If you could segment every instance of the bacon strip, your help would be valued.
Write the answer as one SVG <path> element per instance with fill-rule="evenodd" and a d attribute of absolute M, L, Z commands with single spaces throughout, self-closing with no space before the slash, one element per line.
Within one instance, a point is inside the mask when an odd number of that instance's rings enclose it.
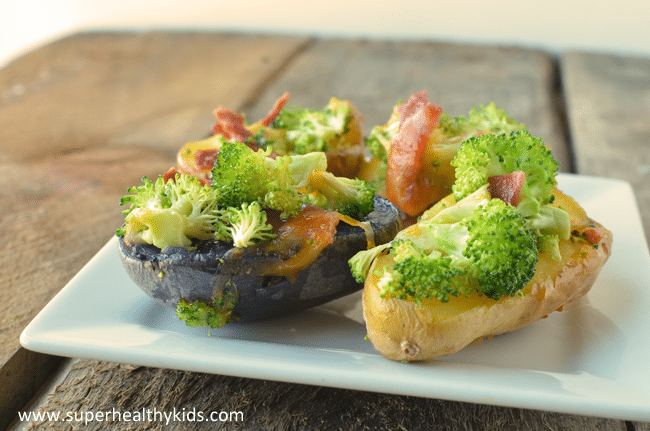
<path fill-rule="evenodd" d="M 520 192 L 525 180 L 525 173 L 522 171 L 515 171 L 515 172 L 508 174 L 493 176 L 488 178 L 488 191 L 492 198 L 498 198 L 506 203 L 514 206 L 518 206 Z"/>
<path fill-rule="evenodd" d="M 422 91 L 412 95 L 407 101 L 397 107 L 400 117 L 399 129 L 391 139 L 387 165 L 386 182 L 386 194 L 388 199 L 409 216 L 416 216 L 423 212 L 432 202 L 431 198 L 432 186 L 427 178 L 422 175 L 423 167 L 423 155 L 428 143 L 429 137 L 438 124 L 443 109 L 435 104 L 427 101 L 427 91 Z"/>
<path fill-rule="evenodd" d="M 176 175 L 180 175 L 180 172 L 175 169 L 177 168 L 172 167 L 166 172 L 163 175 L 162 174 L 164 183 L 167 183 L 170 179 L 174 179 Z"/>
<path fill-rule="evenodd" d="M 196 150 L 194 157 L 195 167 L 199 170 L 209 170 L 213 167 L 216 162 L 219 151 L 219 149 L 215 148 L 210 149 Z"/>
<path fill-rule="evenodd" d="M 216 121 L 212 129 L 213 134 L 221 134 L 228 140 L 232 140 L 244 143 L 252 134 L 245 126 L 245 121 L 243 115 L 239 114 L 220 106 L 213 111 Z"/>
<path fill-rule="evenodd" d="M 415 93 L 406 101 L 397 106 L 397 110 L 399 114 L 400 122 L 400 128 L 408 118 L 415 114 L 417 111 L 428 104 L 427 95 L 427 90 L 422 90 L 421 92 Z"/>
<path fill-rule="evenodd" d="M 166 172 L 162 175 L 164 183 L 166 183 L 171 179 L 175 179 L 176 175 L 179 175 L 184 174 L 172 167 Z M 211 179 L 196 177 L 203 185 L 210 185 L 211 183 Z"/>
<path fill-rule="evenodd" d="M 287 103 L 290 97 L 290 93 L 286 92 L 275 102 L 272 108 L 266 116 L 260 121 L 264 126 L 268 126 L 279 114 L 284 105 Z"/>
<path fill-rule="evenodd" d="M 601 239 L 601 236 L 596 229 L 590 228 L 583 230 L 582 237 L 585 238 L 590 244 L 594 245 L 599 243 Z"/>

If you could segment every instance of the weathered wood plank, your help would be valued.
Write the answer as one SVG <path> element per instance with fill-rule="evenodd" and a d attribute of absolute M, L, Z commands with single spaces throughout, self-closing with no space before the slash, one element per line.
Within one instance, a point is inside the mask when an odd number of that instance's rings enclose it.
<path fill-rule="evenodd" d="M 160 413 L 182 412 L 208 415 L 212 412 L 241 412 L 241 420 L 220 422 L 183 420 L 166 423 L 161 414 L 158 420 L 124 423 L 89 421 L 84 430 L 127 429 L 203 430 L 208 429 L 233 430 L 388 430 L 453 430 L 512 431 L 519 430 L 542 431 L 625 431 L 623 422 L 571 415 L 557 415 L 539 411 L 515 409 L 339 389 L 233 377 L 131 366 L 95 361 L 80 361 L 74 365 L 63 381 L 40 407 L 40 411 L 76 415 L 82 423 L 58 422 L 16 424 L 15 430 L 35 430 L 46 424 L 50 430 L 66 430 L 83 424 L 87 412 L 111 412 L 110 420 L 116 417 L 112 412 L 136 412 L 149 411 L 152 418 L 154 409 Z"/>
<path fill-rule="evenodd" d="M 19 335 L 32 318 L 90 259 L 111 236 L 122 220 L 118 205 L 120 196 L 144 175 L 155 177 L 175 164 L 175 154 L 185 141 L 204 137 L 213 123 L 212 110 L 219 102 L 239 109 L 258 92 L 309 39 L 303 38 L 191 33 L 95 34 L 82 33 L 56 42 L 15 61 L 0 71 L 0 230 L 3 240 L 0 251 L 0 284 L 3 300 L 0 304 L 0 369 L 2 391 L 0 411 L 14 410 L 29 399 L 34 391 L 5 392 L 5 374 L 20 356 L 22 367 L 11 368 L 13 381 L 21 381 L 26 389 L 40 386 L 44 374 L 33 371 L 51 359 L 23 351 L 19 344 Z"/>
<path fill-rule="evenodd" d="M 356 40 L 318 40 L 309 50 L 298 56 L 288 69 L 273 83 L 257 102 L 246 109 L 247 118 L 256 119 L 264 116 L 275 99 L 285 91 L 292 92 L 290 103 L 305 107 L 322 108 L 332 96 L 351 100 L 364 116 L 366 134 L 374 125 L 385 124 L 395 103 L 420 90 L 428 90 L 429 100 L 438 104 L 452 116 L 467 115 L 470 108 L 494 102 L 515 119 L 526 124 L 533 135 L 543 137 L 560 163 L 562 172 L 573 170 L 566 140 L 563 112 L 554 61 L 548 53 L 527 49 L 420 42 L 370 41 Z"/>
<path fill-rule="evenodd" d="M 154 32 L 150 33 L 82 33 L 58 41 L 18 59 L 0 71 L 0 159 L 23 160 L 110 144 L 147 146 L 173 154 L 178 150 L 179 142 L 203 137 L 213 122 L 212 111 L 219 104 L 228 104 L 235 110 L 247 102 L 308 39 L 299 37 L 197 33 Z"/>
<path fill-rule="evenodd" d="M 650 243 L 650 58 L 639 58 L 571 52 L 561 56 L 561 65 L 567 103 L 569 121 L 577 170 L 580 174 L 617 178 L 631 182 L 642 217 L 646 238 Z"/>

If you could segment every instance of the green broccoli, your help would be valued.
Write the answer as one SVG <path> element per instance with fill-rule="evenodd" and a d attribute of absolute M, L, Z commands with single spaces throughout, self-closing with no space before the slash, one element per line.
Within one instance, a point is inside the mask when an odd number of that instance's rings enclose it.
<path fill-rule="evenodd" d="M 466 245 L 461 254 L 470 260 L 470 265 L 477 270 L 479 289 L 487 296 L 496 300 L 502 296 L 511 296 L 524 287 L 534 277 L 538 254 L 536 236 L 529 230 L 527 222 L 515 208 L 494 198 L 486 207 L 479 210 L 475 215 L 460 222 L 469 232 Z"/>
<path fill-rule="evenodd" d="M 222 145 L 212 171 L 212 188 L 217 192 L 219 208 L 225 209 L 230 207 L 239 208 L 242 204 L 257 201 L 263 198 L 267 189 L 267 182 L 269 175 L 265 162 L 267 154 L 263 151 L 256 151 L 244 144 L 237 142 L 226 141 Z"/>
<path fill-rule="evenodd" d="M 269 157 L 270 150 L 254 150 L 243 143 L 224 141 L 212 171 L 211 185 L 205 187 L 199 179 L 185 174 L 178 174 L 167 181 L 161 175 L 155 183 L 145 177 L 141 186 L 128 188 L 131 195 L 123 196 L 121 205 L 131 204 L 130 208 L 124 211 L 126 225 L 115 232 L 118 236 L 124 235 L 126 243 L 146 243 L 154 245 L 162 250 L 168 247 L 192 247 L 194 240 L 212 240 L 232 241 L 236 247 L 243 247 L 274 238 L 271 227 L 267 222 L 267 210 L 279 211 L 281 218 L 286 219 L 296 214 L 308 203 L 319 204 L 324 208 L 335 210 L 360 220 L 373 210 L 374 202 L 374 192 L 365 182 L 336 177 L 325 171 L 327 167 L 327 157 L 323 152 L 302 155 Z"/>
<path fill-rule="evenodd" d="M 297 107 L 283 108 L 269 126 L 260 128 L 253 136 L 253 142 L 261 148 L 272 148 L 276 154 L 306 154 L 312 152 L 323 152 L 340 149 L 359 143 L 353 138 L 348 140 L 346 136 L 351 129 L 355 127 L 354 112 L 351 106 L 348 102 L 332 98 L 326 107 L 321 110 Z"/>
<path fill-rule="evenodd" d="M 507 115 L 506 110 L 499 109 L 496 104 L 491 103 L 486 106 L 480 105 L 478 109 L 474 108 L 471 109 L 467 118 L 463 116 L 458 116 L 453 118 L 443 113 L 440 119 L 440 127 L 449 139 L 457 139 L 461 141 L 487 132 L 493 134 L 510 133 L 514 131 L 521 131 L 526 130 L 526 126 L 516 121 Z"/>
<path fill-rule="evenodd" d="M 534 232 L 538 240 L 538 246 L 541 251 L 557 261 L 561 260 L 559 245 L 559 240 L 565 240 L 570 238 L 571 221 L 569 214 L 562 209 L 548 205 L 545 205 L 540 207 L 538 212 L 533 214 L 526 214 L 518 207 L 519 212 L 526 216 L 526 220 L 530 229 Z"/>
<path fill-rule="evenodd" d="M 233 310 L 237 303 L 237 296 L 228 290 L 226 293 L 220 295 L 209 304 L 204 301 L 196 301 L 191 303 L 181 298 L 178 303 L 176 313 L 179 319 L 185 322 L 187 326 L 194 327 L 202 327 L 219 328 L 234 320 Z"/>
<path fill-rule="evenodd" d="M 349 265 L 353 276 L 357 282 L 361 283 L 365 282 L 367 275 L 368 274 L 373 261 L 380 255 L 390 248 L 392 244 L 389 242 L 366 250 L 358 251 L 349 261 Z"/>
<path fill-rule="evenodd" d="M 374 209 L 374 201 L 375 191 L 369 183 L 363 180 L 338 177 L 329 172 L 322 170 L 316 169 L 311 172 L 308 183 L 309 190 L 317 193 L 315 199 L 312 194 L 312 202 L 318 206 L 333 210 L 358 220 L 361 220 Z M 324 198 L 319 201 L 318 198 Z"/>
<path fill-rule="evenodd" d="M 534 276 L 538 255 L 536 237 L 528 228 L 525 220 L 515 208 L 497 199 L 485 200 L 472 196 L 470 202 L 460 202 L 435 216 L 418 221 L 418 236 L 412 236 L 409 230 L 400 232 L 390 244 L 390 252 L 393 256 L 394 264 L 392 268 L 377 268 L 384 273 L 379 282 L 382 295 L 403 299 L 411 298 L 418 303 L 424 298 L 435 298 L 446 303 L 451 296 L 470 295 L 476 292 L 496 300 L 504 296 L 511 296 L 524 287 Z M 380 250 L 370 250 L 352 258 L 349 262 L 353 273 L 361 280 L 366 278 L 372 259 L 388 248 L 383 245 Z M 468 215 L 468 209 L 474 208 Z"/>
<path fill-rule="evenodd" d="M 220 208 L 240 208 L 244 203 L 259 202 L 264 209 L 272 209 L 282 211 L 281 217 L 286 218 L 299 212 L 303 205 L 308 203 L 324 208 L 333 210 L 360 220 L 374 209 L 374 189 L 365 181 L 336 176 L 326 171 L 327 161 L 325 154 L 321 152 L 308 153 L 303 155 L 268 157 L 268 150 L 252 150 L 244 144 L 236 142 L 226 142 L 222 147 L 213 169 L 212 184 L 218 195 L 218 204 Z"/>
<path fill-rule="evenodd" d="M 374 209 L 374 189 L 364 181 L 335 176 L 327 171 L 327 159 L 325 153 L 317 152 L 302 155 L 269 157 L 269 150 L 254 150 L 240 142 L 224 142 L 212 171 L 212 187 L 218 195 L 217 204 L 219 208 L 226 210 L 234 208 L 239 211 L 244 206 L 257 202 L 262 210 L 270 209 L 280 211 L 280 217 L 284 219 L 296 214 L 307 204 L 336 211 L 356 219 L 361 220 Z M 217 230 L 217 238 L 226 240 L 232 237 L 234 231 L 230 228 Z M 258 227 L 262 228 L 265 224 L 265 220 Z"/>
<path fill-rule="evenodd" d="M 391 139 L 399 129 L 399 115 L 397 110 L 394 110 L 393 113 L 386 124 L 374 126 L 368 135 L 365 140 L 365 144 L 368 150 L 378 159 L 385 163 L 387 163 Z"/>
<path fill-rule="evenodd" d="M 526 130 L 499 135 L 487 134 L 471 138 L 463 142 L 451 163 L 456 169 L 456 180 L 453 186 L 453 193 L 458 201 L 488 183 L 488 177 L 520 171 L 525 172 L 525 182 L 521 190 L 520 199 L 527 200 L 526 205 L 531 205 L 531 212 L 537 212 L 537 205 L 544 205 L 552 202 L 558 165 L 551 152 L 543 142 L 541 138 L 532 137 Z"/>
<path fill-rule="evenodd" d="M 548 205 L 554 201 L 555 178 L 558 168 L 558 163 L 541 139 L 532 137 L 526 130 L 507 134 L 494 135 L 488 134 L 471 138 L 463 142 L 451 164 L 456 167 L 456 180 L 452 188 L 455 198 L 460 199 L 487 185 L 489 177 L 523 171 L 526 176 L 520 192 L 517 209 L 525 218 L 529 227 L 535 234 L 540 244 L 541 250 L 554 258 L 559 260 L 559 249 L 556 245 L 560 239 L 568 239 L 570 234 L 570 217 L 564 210 Z"/>
<path fill-rule="evenodd" d="M 193 239 L 205 240 L 213 237 L 216 226 L 223 215 L 217 206 L 217 195 L 213 189 L 205 186 L 196 178 L 181 173 L 167 181 L 161 176 L 154 182 L 145 177 L 142 178 L 142 185 L 128 189 L 129 194 L 121 198 L 120 205 L 130 204 L 129 208 L 122 212 L 125 216 L 125 226 L 115 231 L 118 236 L 124 235 L 125 241 L 132 244 L 143 243 L 152 244 L 163 250 L 167 247 L 190 247 Z"/>
<path fill-rule="evenodd" d="M 420 248 L 424 249 L 428 248 L 429 236 L 410 236 L 407 230 L 403 230 L 396 235 L 393 241 L 370 249 L 361 251 L 356 254 L 349 260 L 349 264 L 352 274 L 358 282 L 364 282 L 374 259 L 388 250 L 395 256 L 404 256 L 408 255 L 407 250 L 415 251 Z M 452 206 L 447 207 L 441 210 L 434 215 L 430 212 L 426 212 L 419 218 L 418 223 L 439 224 L 449 224 L 456 223 L 474 214 L 477 208 L 487 205 L 491 198 L 486 185 L 471 195 Z"/>
<path fill-rule="evenodd" d="M 218 195 L 218 204 L 221 209 L 234 208 L 240 208 L 244 204 L 255 202 L 261 202 L 264 208 L 280 210 L 285 218 L 298 212 L 307 201 L 307 196 L 298 192 L 299 188 L 304 186 L 310 173 L 314 169 L 326 168 L 327 164 L 326 156 L 322 153 L 313 153 L 304 155 L 269 157 L 269 150 L 254 150 L 239 142 L 225 142 L 222 146 L 212 171 L 212 187 Z"/>
<path fill-rule="evenodd" d="M 277 235 L 273 234 L 271 225 L 267 223 L 267 215 L 258 202 L 253 202 L 249 204 L 242 204 L 241 209 L 230 208 L 228 211 L 228 225 L 227 229 L 235 247 L 243 248 L 253 244 L 275 238 Z"/>

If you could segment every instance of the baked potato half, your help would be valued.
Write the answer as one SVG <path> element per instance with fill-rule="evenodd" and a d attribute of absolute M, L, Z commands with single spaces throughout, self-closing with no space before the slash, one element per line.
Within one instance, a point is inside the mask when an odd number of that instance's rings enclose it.
<path fill-rule="evenodd" d="M 445 304 L 436 299 L 422 299 L 420 305 L 409 299 L 382 298 L 380 288 L 380 277 L 375 269 L 393 265 L 393 256 L 389 254 L 382 255 L 374 260 L 364 287 L 362 298 L 363 314 L 367 328 L 368 337 L 377 351 L 389 359 L 400 361 L 426 361 L 455 353 L 470 344 L 501 334 L 513 331 L 547 316 L 580 298 L 588 292 L 611 253 L 612 235 L 606 228 L 590 219 L 582 208 L 570 197 L 556 189 L 554 193 L 555 199 L 552 205 L 563 208 L 570 216 L 572 234 L 570 240 L 561 240 L 559 246 L 561 258 L 557 261 L 540 251 L 533 279 L 516 295 L 503 297 L 497 300 L 478 295 L 451 297 Z M 451 196 L 429 210 L 434 213 L 455 201 Z M 415 225 L 406 229 L 417 230 Z"/>
<path fill-rule="evenodd" d="M 272 268 L 280 266 L 301 250 L 273 250 L 266 244 L 244 247 L 234 247 L 232 243 L 214 240 L 197 241 L 191 249 L 181 247 L 173 248 L 169 247 L 163 252 L 157 247 L 147 244 L 129 244 L 119 237 L 119 253 L 126 271 L 135 283 L 148 295 L 165 306 L 177 309 L 180 300 L 189 304 L 204 303 L 216 308 L 224 324 L 231 320 L 249 321 L 281 316 L 321 304 L 359 290 L 364 286 L 352 277 L 347 260 L 360 250 L 365 250 L 370 243 L 382 244 L 390 241 L 401 228 L 400 212 L 388 201 L 376 195 L 374 209 L 361 223 L 350 224 L 343 221 L 338 223 L 333 243 L 323 249 L 312 263 L 284 276 L 273 274 Z"/>

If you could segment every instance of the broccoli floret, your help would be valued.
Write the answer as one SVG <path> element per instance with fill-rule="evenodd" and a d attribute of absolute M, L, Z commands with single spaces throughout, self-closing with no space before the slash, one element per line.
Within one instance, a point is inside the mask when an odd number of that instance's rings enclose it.
<path fill-rule="evenodd" d="M 272 226 L 267 223 L 267 215 L 258 202 L 253 202 L 249 204 L 242 204 L 241 209 L 230 208 L 228 212 L 228 231 L 235 247 L 241 248 L 277 237 L 272 231 Z"/>
<path fill-rule="evenodd" d="M 225 142 L 221 149 L 213 170 L 212 187 L 217 191 L 219 207 L 223 209 L 232 208 L 240 209 L 243 204 L 259 202 L 263 208 L 281 211 L 282 219 L 297 214 L 306 203 L 333 210 L 360 220 L 374 209 L 374 189 L 365 181 L 335 176 L 327 171 L 327 156 L 321 152 L 309 153 L 303 155 L 268 157 L 269 153 L 266 149 L 256 151 L 239 142 Z"/>
<path fill-rule="evenodd" d="M 365 282 L 368 273 L 370 269 L 371 265 L 375 258 L 382 254 L 383 252 L 391 247 L 391 243 L 390 242 L 374 247 L 368 250 L 363 250 L 354 255 L 349 261 L 349 265 L 353 276 L 357 282 L 361 283 Z"/>
<path fill-rule="evenodd" d="M 306 154 L 312 152 L 325 152 L 331 150 L 337 150 L 348 146 L 358 144 L 353 140 L 346 139 L 346 135 L 354 126 L 354 112 L 349 102 L 331 98 L 327 106 L 321 110 L 297 107 L 283 108 L 273 121 L 269 127 L 263 127 L 253 135 L 253 140 L 259 147 L 272 147 L 274 152 L 281 154 Z"/>
<path fill-rule="evenodd" d="M 555 185 L 555 181 L 558 165 L 551 152 L 543 142 L 541 138 L 534 138 L 526 131 L 519 131 L 501 135 L 487 134 L 473 137 L 463 142 L 451 163 L 456 169 L 456 180 L 452 188 L 457 201 L 461 199 L 488 183 L 488 177 L 520 171 L 525 172 L 525 181 L 519 198 L 532 208 L 532 213 L 537 212 L 536 205 L 543 205 L 551 202 Z"/>
<path fill-rule="evenodd" d="M 403 300 L 412 297 L 416 303 L 421 303 L 421 299 L 437 299 L 442 302 L 448 302 L 450 295 L 457 296 L 464 294 L 469 296 L 475 287 L 471 283 L 467 270 L 459 265 L 454 259 L 448 256 L 421 257 L 409 256 L 395 264 L 389 276 L 383 277 L 380 286 L 382 290 L 382 297 L 388 296 Z"/>
<path fill-rule="evenodd" d="M 293 178 L 295 187 L 301 188 L 307 186 L 311 172 L 315 169 L 325 171 L 327 168 L 327 156 L 322 152 L 314 152 L 301 155 L 293 155 L 289 157 L 283 157 L 279 159 L 282 161 L 287 161 L 289 170 Z M 267 163 L 272 163 L 271 159 L 267 159 Z"/>
<path fill-rule="evenodd" d="M 122 197 L 120 205 L 130 204 L 129 208 L 122 212 L 125 216 L 125 226 L 115 231 L 118 236 L 124 235 L 125 242 L 134 244 L 143 243 L 151 244 L 163 250 L 167 247 L 190 247 L 193 239 L 205 240 L 213 237 L 217 225 L 222 215 L 217 206 L 217 195 L 213 189 L 204 185 L 196 178 L 183 174 L 178 174 L 167 181 L 161 176 L 154 182 L 145 177 L 142 178 L 143 185 L 127 189 L 132 194 Z"/>
<path fill-rule="evenodd" d="M 486 202 L 473 196 L 471 202 L 461 202 L 457 214 L 465 215 L 468 209 L 475 206 L 470 215 L 451 223 L 445 221 L 456 219 L 448 213 L 440 218 L 433 217 L 418 222 L 417 236 L 412 236 L 406 231 L 400 232 L 391 243 L 390 251 L 393 256 L 394 264 L 392 268 L 383 268 L 384 274 L 379 281 L 382 296 L 403 299 L 411 298 L 418 303 L 425 298 L 436 298 L 443 302 L 448 302 L 451 296 L 467 296 L 477 293 L 496 300 L 504 296 L 511 296 L 524 287 L 534 276 L 538 255 L 536 237 L 527 226 L 527 222 L 515 208 L 497 199 Z M 361 278 L 368 275 L 361 270 L 371 265 L 365 264 L 357 268 Z M 364 259 L 354 256 L 351 265 Z M 367 251 L 367 255 L 372 257 L 372 251 Z"/>
<path fill-rule="evenodd" d="M 561 261 L 561 256 L 559 248 L 559 240 L 566 240 L 570 238 L 571 222 L 569 214 L 565 210 L 547 205 L 540 207 L 538 212 L 525 217 L 529 227 L 536 235 L 538 242 L 538 246 L 541 252 L 546 254 L 553 259 L 557 261 Z M 519 212 L 522 213 L 521 209 L 518 207 Z"/>
<path fill-rule="evenodd" d="M 181 298 L 178 303 L 176 313 L 179 319 L 185 322 L 187 326 L 194 327 L 200 327 L 219 328 L 234 320 L 233 310 L 237 303 L 237 296 L 228 290 L 226 293 L 220 295 L 209 304 L 203 301 L 196 301 L 191 303 Z"/>
<path fill-rule="evenodd" d="M 399 129 L 399 112 L 396 105 L 392 112 L 391 116 L 386 124 L 374 126 L 365 141 L 367 149 L 378 159 L 387 164 L 388 155 L 390 147 L 390 141 L 395 134 Z"/>
<path fill-rule="evenodd" d="M 280 156 L 274 159 L 267 157 L 264 159 L 266 170 L 266 174 L 264 178 L 264 185 L 261 186 L 262 196 L 259 200 L 265 208 L 281 211 L 281 217 L 286 218 L 299 212 L 307 200 L 305 196 L 299 192 L 299 181 L 304 181 L 305 172 L 308 172 L 314 169 L 314 165 L 320 166 L 316 159 L 313 159 L 306 156 Z"/>
<path fill-rule="evenodd" d="M 538 238 L 538 247 L 541 252 L 546 254 L 552 259 L 556 261 L 561 261 L 561 253 L 559 247 L 559 236 L 550 234 L 551 235 L 543 235 Z"/>
<path fill-rule="evenodd" d="M 526 126 L 516 121 L 507 115 L 506 110 L 499 109 L 496 104 L 492 103 L 486 106 L 482 105 L 478 108 L 472 108 L 469 112 L 468 117 L 458 116 L 453 118 L 443 113 L 440 119 L 440 127 L 448 138 L 459 137 L 463 140 L 488 132 L 494 134 L 510 133 L 514 131 L 521 131 L 526 130 Z"/>
<path fill-rule="evenodd" d="M 212 171 L 212 186 L 218 194 L 218 204 L 221 209 L 234 208 L 240 208 L 244 204 L 259 202 L 263 204 L 264 208 L 279 210 L 285 218 L 298 212 L 307 201 L 306 195 L 301 194 L 298 189 L 305 186 L 310 173 L 314 169 L 324 169 L 327 165 L 327 160 L 324 153 L 312 153 L 304 155 L 269 157 L 269 150 L 254 150 L 242 143 L 236 142 L 225 142 L 222 146 Z"/>
<path fill-rule="evenodd" d="M 242 204 L 262 200 L 266 192 L 269 174 L 266 167 L 265 159 L 268 154 L 264 150 L 255 151 L 246 145 L 239 142 L 226 141 L 222 145 L 212 171 L 212 188 L 217 192 L 219 208 L 225 209 L 230 207 L 239 208 Z"/>
<path fill-rule="evenodd" d="M 570 234 L 570 219 L 565 210 L 548 205 L 554 201 L 553 193 L 555 188 L 558 164 L 550 151 L 540 138 L 534 138 L 526 130 L 507 134 L 493 135 L 489 134 L 471 138 L 463 142 L 451 164 L 456 167 L 456 181 L 452 188 L 456 199 L 461 199 L 479 188 L 485 187 L 489 177 L 523 170 L 525 177 L 524 183 L 521 188 L 517 209 L 526 219 L 529 229 L 534 233 L 541 244 L 547 244 L 541 249 L 557 259 L 559 251 L 553 244 L 558 241 L 568 239 Z M 543 238 L 550 235 L 558 238 Z"/>
<path fill-rule="evenodd" d="M 369 183 L 363 180 L 338 177 L 329 172 L 317 169 L 311 172 L 308 183 L 308 186 L 312 192 L 317 192 L 316 198 L 323 197 L 326 201 L 317 201 L 318 206 L 325 207 L 351 217 L 357 220 L 361 220 L 374 209 L 374 199 L 375 191 Z"/>
<path fill-rule="evenodd" d="M 388 152 L 388 148 L 390 148 L 390 139 L 396 130 L 392 130 L 384 126 L 375 126 L 371 131 L 365 141 L 366 146 L 372 155 L 383 162 L 387 164 Z M 395 129 L 399 123 L 394 123 Z"/>
<path fill-rule="evenodd" d="M 466 227 L 469 233 L 467 244 L 462 253 L 470 261 L 470 265 L 476 272 L 480 291 L 490 298 L 497 299 L 503 296 L 512 296 L 529 282 L 534 277 L 538 254 L 536 237 L 528 228 L 528 223 L 515 208 L 496 199 L 490 202 L 485 208 L 478 210 L 476 215 L 459 222 Z"/>
<path fill-rule="evenodd" d="M 366 250 L 358 252 L 349 261 L 352 273 L 358 281 L 366 280 L 372 261 L 388 249 L 397 261 L 411 254 L 428 254 L 421 250 L 429 250 L 429 254 L 434 253 L 431 249 L 431 235 L 424 235 L 410 236 L 407 229 L 399 232 L 391 242 Z M 446 208 L 434 215 L 427 211 L 418 219 L 418 225 L 425 223 L 432 225 L 443 225 L 455 223 L 474 214 L 476 209 L 489 203 L 490 195 L 485 186 L 470 196 L 455 204 Z"/>

